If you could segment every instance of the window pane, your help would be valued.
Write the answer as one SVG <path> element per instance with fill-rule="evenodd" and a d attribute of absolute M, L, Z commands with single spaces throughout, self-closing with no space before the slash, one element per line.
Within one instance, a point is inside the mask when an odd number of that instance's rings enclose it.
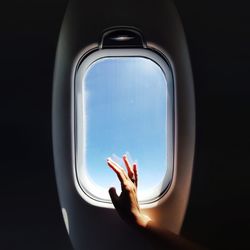
<path fill-rule="evenodd" d="M 152 196 L 159 195 L 162 189 L 163 181 L 165 177 L 168 165 L 167 132 L 167 102 L 168 104 L 167 82 L 164 73 L 158 64 L 147 58 L 141 57 L 106 57 L 95 61 L 89 66 L 84 75 L 82 82 L 82 91 L 84 101 L 82 105 L 85 134 L 83 134 L 84 146 L 83 151 L 85 168 L 84 173 L 91 185 L 93 190 L 89 190 L 96 198 L 105 199 L 109 199 L 108 190 L 111 186 L 115 186 L 119 192 L 121 186 L 116 176 L 106 164 L 106 159 L 114 154 L 121 158 L 124 153 L 128 153 L 138 163 L 139 173 L 139 182 L 138 195 L 140 201 L 157 198 Z"/>

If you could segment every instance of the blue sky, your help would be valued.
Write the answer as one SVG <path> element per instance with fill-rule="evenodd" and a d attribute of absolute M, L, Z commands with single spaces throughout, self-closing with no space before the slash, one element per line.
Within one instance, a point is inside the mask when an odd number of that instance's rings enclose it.
<path fill-rule="evenodd" d="M 166 80 L 160 67 L 155 63 L 148 59 L 140 57 L 111 57 L 100 59 L 91 65 L 87 71 L 83 80 L 83 89 L 86 99 L 86 126 L 87 130 L 86 147 L 86 160 L 88 176 L 95 183 L 107 189 L 113 185 L 119 189 L 120 185 L 115 174 L 109 168 L 106 163 L 106 159 L 114 154 L 120 157 L 128 151 L 133 160 L 137 161 L 139 170 L 139 190 L 147 191 L 161 182 L 165 174 L 167 165 L 166 144 L 166 104 L 167 100 L 166 85 Z"/>

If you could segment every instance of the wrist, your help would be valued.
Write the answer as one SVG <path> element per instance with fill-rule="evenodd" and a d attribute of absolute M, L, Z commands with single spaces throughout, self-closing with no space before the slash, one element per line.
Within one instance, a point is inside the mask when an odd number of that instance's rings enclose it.
<path fill-rule="evenodd" d="M 149 222 L 152 221 L 151 218 L 144 214 L 141 214 L 141 213 L 137 216 L 136 223 L 139 228 L 146 228 Z"/>

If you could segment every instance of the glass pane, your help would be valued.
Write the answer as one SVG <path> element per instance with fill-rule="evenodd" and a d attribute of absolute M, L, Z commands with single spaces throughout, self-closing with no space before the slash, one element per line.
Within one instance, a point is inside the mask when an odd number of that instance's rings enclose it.
<path fill-rule="evenodd" d="M 83 114 L 86 128 L 84 152 L 85 172 L 89 182 L 98 188 L 106 189 L 108 199 L 108 189 L 113 185 L 120 191 L 120 185 L 115 173 L 106 165 L 106 159 L 115 155 L 121 158 L 124 153 L 128 153 L 138 164 L 139 172 L 139 185 L 138 192 L 139 200 L 143 200 L 150 195 L 155 188 L 159 187 L 161 190 L 167 167 L 167 84 L 165 76 L 161 68 L 154 62 L 146 57 L 108 57 L 100 59 L 91 64 L 85 73 L 82 83 L 83 102 Z M 89 191 L 99 198 L 97 193 L 93 190 Z"/>

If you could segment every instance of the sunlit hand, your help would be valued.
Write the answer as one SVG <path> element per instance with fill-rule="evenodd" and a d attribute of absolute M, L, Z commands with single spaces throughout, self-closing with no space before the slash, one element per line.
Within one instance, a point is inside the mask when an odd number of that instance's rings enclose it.
<path fill-rule="evenodd" d="M 114 187 L 110 188 L 109 192 L 112 202 L 120 216 L 128 223 L 134 226 L 141 227 L 146 227 L 148 223 L 151 219 L 147 216 L 142 213 L 140 209 L 137 197 L 138 174 L 137 169 L 137 164 L 135 163 L 131 165 L 128 160 L 126 155 L 124 155 L 123 158 L 127 171 L 127 172 L 118 164 L 110 158 L 107 159 L 107 163 L 112 170 L 116 173 L 119 179 L 121 184 L 121 188 L 122 192 L 121 192 L 120 196 L 118 196 Z"/>
<path fill-rule="evenodd" d="M 191 250 L 202 249 L 201 247 L 195 244 L 180 237 L 174 233 L 167 230 L 162 230 L 147 216 L 142 213 L 139 206 L 137 198 L 137 191 L 138 179 L 137 166 L 135 163 L 131 166 L 125 154 L 123 158 L 127 171 L 127 172 L 118 164 L 110 158 L 107 159 L 107 163 L 110 167 L 117 175 L 120 181 L 122 191 L 119 197 L 114 187 L 110 188 L 109 191 L 111 199 L 117 211 L 124 221 L 137 228 L 141 229 L 140 231 L 154 248 L 155 249 L 166 249 L 187 250 Z"/>

